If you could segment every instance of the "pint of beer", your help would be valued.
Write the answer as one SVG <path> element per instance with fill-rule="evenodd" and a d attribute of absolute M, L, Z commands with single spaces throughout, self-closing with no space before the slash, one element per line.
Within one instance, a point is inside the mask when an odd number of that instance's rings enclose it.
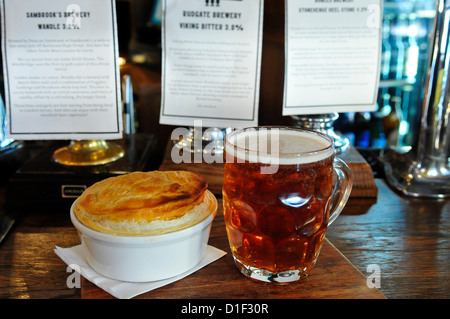
<path fill-rule="evenodd" d="M 335 158 L 333 140 L 326 135 L 313 131 L 282 127 L 257 127 L 234 131 L 226 136 L 225 143 L 225 159 L 223 193 L 224 215 L 229 243 L 236 265 L 244 275 L 257 280 L 273 282 L 287 282 L 296 281 L 308 275 L 316 262 L 328 225 L 339 215 L 349 196 L 351 189 L 350 170 L 344 162 Z"/>

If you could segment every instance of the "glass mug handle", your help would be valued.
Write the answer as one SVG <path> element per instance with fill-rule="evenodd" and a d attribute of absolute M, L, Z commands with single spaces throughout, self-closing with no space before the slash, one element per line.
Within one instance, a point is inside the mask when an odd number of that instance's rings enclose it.
<path fill-rule="evenodd" d="M 328 223 L 328 226 L 332 224 L 336 218 L 340 215 L 350 195 L 352 188 L 352 182 L 351 173 L 350 169 L 345 162 L 338 158 L 334 158 L 333 168 L 336 174 L 336 181 L 330 201 L 330 215 Z"/>

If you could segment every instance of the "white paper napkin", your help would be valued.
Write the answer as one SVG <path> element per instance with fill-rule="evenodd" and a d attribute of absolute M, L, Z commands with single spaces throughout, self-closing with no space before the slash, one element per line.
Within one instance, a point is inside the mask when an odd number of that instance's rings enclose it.
<path fill-rule="evenodd" d="M 68 265 L 78 265 L 82 276 L 102 289 L 109 293 L 113 296 L 120 299 L 127 299 L 132 298 L 138 295 L 158 288 L 179 280 L 189 275 L 220 258 L 227 253 L 214 247 L 207 245 L 204 256 L 200 262 L 194 267 L 186 272 L 174 277 L 169 278 L 164 280 L 138 283 L 121 281 L 115 280 L 101 275 L 90 267 L 84 255 L 83 249 L 81 245 L 78 245 L 70 248 L 63 248 L 55 246 L 54 252 Z"/>

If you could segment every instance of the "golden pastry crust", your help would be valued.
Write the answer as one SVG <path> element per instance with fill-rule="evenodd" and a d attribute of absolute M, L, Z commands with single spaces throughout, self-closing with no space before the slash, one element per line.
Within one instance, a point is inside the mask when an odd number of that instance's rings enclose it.
<path fill-rule="evenodd" d="M 79 221 L 89 228 L 102 232 L 119 235 L 145 235 L 161 233 L 182 229 L 200 221 L 210 214 L 213 200 L 210 195 L 206 196 L 207 183 L 202 177 L 194 173 L 186 171 L 152 171 L 148 172 L 136 172 L 106 179 L 96 183 L 85 190 L 77 200 L 73 208 L 75 214 Z"/>

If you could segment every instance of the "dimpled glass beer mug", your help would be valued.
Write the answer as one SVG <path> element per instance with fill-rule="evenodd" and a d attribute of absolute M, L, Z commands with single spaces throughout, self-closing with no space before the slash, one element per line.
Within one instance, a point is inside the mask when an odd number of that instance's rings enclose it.
<path fill-rule="evenodd" d="M 319 254 L 327 228 L 341 212 L 349 197 L 352 185 L 350 170 L 343 161 L 335 157 L 333 139 L 319 132 L 288 127 L 255 127 L 236 130 L 226 136 L 223 193 L 224 216 L 229 243 L 235 263 L 241 272 L 252 279 L 270 282 L 289 282 L 296 281 L 307 276 L 315 264 Z"/>

